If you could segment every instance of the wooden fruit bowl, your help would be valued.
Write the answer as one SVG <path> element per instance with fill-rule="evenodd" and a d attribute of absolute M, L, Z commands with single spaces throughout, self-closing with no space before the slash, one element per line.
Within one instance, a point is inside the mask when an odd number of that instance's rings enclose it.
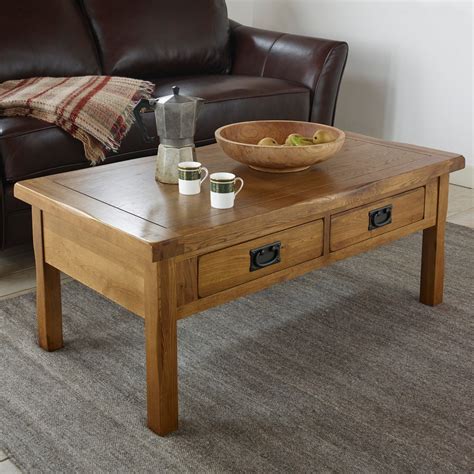
<path fill-rule="evenodd" d="M 341 149 L 345 139 L 344 132 L 336 128 L 321 124 L 308 122 L 271 120 L 273 121 L 254 121 L 231 124 L 220 128 L 215 132 L 216 140 L 228 156 L 237 161 L 246 164 L 256 170 L 274 173 L 284 173 L 302 171 L 317 163 L 327 160 Z M 335 141 L 327 143 L 303 146 L 258 146 L 257 144 L 262 138 L 272 137 L 279 143 L 284 143 L 288 135 L 295 133 L 310 137 L 319 129 L 328 130 L 336 137 Z"/>

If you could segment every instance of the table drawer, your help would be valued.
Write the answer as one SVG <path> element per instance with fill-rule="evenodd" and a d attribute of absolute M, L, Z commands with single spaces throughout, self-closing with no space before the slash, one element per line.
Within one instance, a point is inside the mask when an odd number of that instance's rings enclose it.
<path fill-rule="evenodd" d="M 204 297 L 261 277 L 280 270 L 321 256 L 323 252 L 323 220 L 318 220 L 310 223 L 273 234 L 211 253 L 200 257 L 198 265 L 198 278 L 199 296 Z"/>
<path fill-rule="evenodd" d="M 331 217 L 330 246 L 331 251 L 335 251 L 384 233 L 405 226 L 423 219 L 425 203 L 425 188 L 423 187 L 384 199 L 371 204 L 337 214 Z"/>

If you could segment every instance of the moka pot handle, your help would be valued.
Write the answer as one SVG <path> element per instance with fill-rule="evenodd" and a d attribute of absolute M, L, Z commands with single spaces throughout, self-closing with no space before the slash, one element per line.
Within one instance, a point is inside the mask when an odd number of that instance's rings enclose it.
<path fill-rule="evenodd" d="M 148 143 L 152 143 L 158 138 L 149 136 L 146 128 L 143 121 L 141 113 L 141 109 L 154 110 L 154 105 L 153 100 L 142 98 L 136 105 L 133 111 L 136 122 L 139 128 L 142 133 L 143 139 Z"/>

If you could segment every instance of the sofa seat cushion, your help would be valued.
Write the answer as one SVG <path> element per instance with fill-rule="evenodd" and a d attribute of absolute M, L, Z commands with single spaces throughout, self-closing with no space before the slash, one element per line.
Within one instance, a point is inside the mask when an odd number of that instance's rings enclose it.
<path fill-rule="evenodd" d="M 154 96 L 170 95 L 172 85 L 179 85 L 181 94 L 204 98 L 205 104 L 198 118 L 196 137 L 196 142 L 212 142 L 214 138 L 214 133 L 217 128 L 232 123 L 253 120 L 286 119 L 308 121 L 310 106 L 310 90 L 299 84 L 279 79 L 247 76 L 223 75 L 179 77 L 154 80 L 157 85 Z"/>
<path fill-rule="evenodd" d="M 0 28 L 0 82 L 13 79 L 23 79 L 36 76 L 71 76 L 96 74 L 100 73 L 97 53 L 91 32 L 77 2 L 68 0 L 49 0 L 45 1 L 31 0 L 1 1 Z"/>
<path fill-rule="evenodd" d="M 167 0 L 116 0 L 112 3 L 102 0 L 83 0 L 84 7 L 89 18 L 100 48 L 104 73 L 138 78 L 165 77 L 174 74 L 215 73 L 227 72 L 230 68 L 231 58 L 229 43 L 230 39 L 230 28 L 225 0 L 175 0 L 171 2 Z"/>
<path fill-rule="evenodd" d="M 308 120 L 310 104 L 309 90 L 300 85 L 278 79 L 242 76 L 215 75 L 216 76 L 189 76 L 157 80 L 156 96 L 169 94 L 173 85 L 179 85 L 183 94 L 201 97 L 206 101 L 198 119 L 196 141 L 198 145 L 214 142 L 214 132 L 218 127 L 234 122 L 263 119 L 283 119 Z M 18 117 L 8 118 L 0 118 L 0 156 L 2 163 L 0 173 L 7 182 L 15 182 L 19 180 L 62 172 L 89 166 L 84 156 L 82 144 L 67 133 L 55 126 L 33 118 Z M 134 125 L 124 140 L 118 153 L 111 153 L 106 163 L 152 154 L 156 152 L 157 142 L 151 144 L 144 142 L 137 126 Z M 150 134 L 156 135 L 154 113 L 145 113 L 143 118 Z"/>
<path fill-rule="evenodd" d="M 84 155 L 84 149 L 82 143 L 63 130 L 49 123 L 29 117 L 5 117 L 0 119 L 0 157 L 3 165 L 0 173 L 6 182 L 14 182 L 24 179 L 64 172 L 84 167 L 90 166 Z M 119 153 L 111 153 L 106 162 L 119 161 L 154 153 L 158 144 L 145 144 L 137 127 L 133 127 L 124 140 Z"/>

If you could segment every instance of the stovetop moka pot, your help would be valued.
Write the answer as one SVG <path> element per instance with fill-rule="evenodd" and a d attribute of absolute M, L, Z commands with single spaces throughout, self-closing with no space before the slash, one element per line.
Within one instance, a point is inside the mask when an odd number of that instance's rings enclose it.
<path fill-rule="evenodd" d="M 180 95 L 180 90 L 178 86 L 172 87 L 173 94 L 155 99 L 141 99 L 135 107 L 134 112 L 137 123 L 142 132 L 145 141 L 152 142 L 156 139 L 149 136 L 142 119 L 141 113 L 142 109 L 153 109 L 155 113 L 156 125 L 160 143 L 158 150 L 157 161 L 156 179 L 162 183 L 178 184 L 178 162 L 195 161 L 195 148 L 194 139 L 197 118 L 204 100 L 200 98 Z"/>

